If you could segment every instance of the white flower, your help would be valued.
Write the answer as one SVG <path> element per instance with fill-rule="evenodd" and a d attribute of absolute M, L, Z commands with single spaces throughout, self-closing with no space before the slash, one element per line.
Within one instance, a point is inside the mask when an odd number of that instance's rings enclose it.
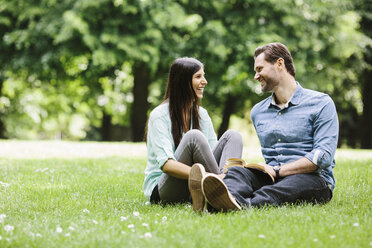
<path fill-rule="evenodd" d="M 330 238 L 332 239 L 336 238 L 336 235 L 331 235 Z"/>
<path fill-rule="evenodd" d="M 146 227 L 150 226 L 146 223 L 142 223 L 142 226 Z"/>
<path fill-rule="evenodd" d="M 358 227 L 359 225 L 359 223 L 354 223 L 353 225 L 354 227 Z"/>
<path fill-rule="evenodd" d="M 129 223 L 128 228 L 134 228 L 134 224 L 130 224 Z"/>
<path fill-rule="evenodd" d="M 57 234 L 58 233 L 62 233 L 63 231 L 63 229 L 62 228 L 58 226 L 56 229 Z"/>
<path fill-rule="evenodd" d="M 68 229 L 72 231 L 74 230 L 74 227 L 70 226 L 69 227 Z"/>
<path fill-rule="evenodd" d="M 125 235 L 123 234 L 127 233 L 125 231 L 121 231 L 121 234 Z"/>
<path fill-rule="evenodd" d="M 316 238 L 312 240 L 315 242 L 318 242 L 318 239 Z"/>
<path fill-rule="evenodd" d="M 5 225 L 7 226 L 4 226 L 4 230 L 8 232 L 13 231 L 14 230 L 14 226 L 9 225 Z"/>
<path fill-rule="evenodd" d="M 153 222 L 157 224 L 159 222 L 156 220 Z"/>
<path fill-rule="evenodd" d="M 94 224 L 98 224 L 98 222 L 97 221 L 93 219 L 92 221 Z"/>
<path fill-rule="evenodd" d="M 164 222 L 167 220 L 167 216 L 163 216 L 162 219 L 163 223 Z"/>
<path fill-rule="evenodd" d="M 87 209 L 83 209 L 83 213 L 89 213 L 91 212 Z"/>
<path fill-rule="evenodd" d="M 10 186 L 10 185 L 11 184 L 0 181 L 0 186 L 2 186 L 6 188 Z"/>
<path fill-rule="evenodd" d="M 259 234 L 258 237 L 261 238 L 265 238 L 265 235 L 261 234 Z"/>
<path fill-rule="evenodd" d="M 129 218 L 122 216 L 120 217 L 121 221 L 125 221 Z"/>
<path fill-rule="evenodd" d="M 137 217 L 139 216 L 139 212 L 134 211 L 133 214 L 136 218 Z"/>
<path fill-rule="evenodd" d="M 0 240 L 2 240 L 2 236 L 0 234 Z"/>
<path fill-rule="evenodd" d="M 70 233 L 66 233 L 65 236 L 66 237 L 68 237 L 72 235 Z"/>
<path fill-rule="evenodd" d="M 148 200 L 145 204 L 146 205 L 150 205 L 151 204 Z"/>
<path fill-rule="evenodd" d="M 146 232 L 144 235 L 145 238 L 151 238 L 152 236 L 153 235 L 149 232 Z"/>
<path fill-rule="evenodd" d="M 0 223 L 4 222 L 3 221 L 6 217 L 6 215 L 4 214 L 0 214 Z"/>
<path fill-rule="evenodd" d="M 41 237 L 43 236 L 39 233 L 36 233 L 36 237 Z"/>

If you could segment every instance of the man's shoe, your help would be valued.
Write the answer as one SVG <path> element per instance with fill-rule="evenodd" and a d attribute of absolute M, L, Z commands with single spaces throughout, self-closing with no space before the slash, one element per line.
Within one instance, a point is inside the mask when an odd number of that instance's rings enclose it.
<path fill-rule="evenodd" d="M 218 211 L 222 211 L 225 212 L 231 210 L 241 210 L 241 206 L 237 203 L 235 199 L 228 190 L 227 187 L 220 177 L 214 174 L 208 174 L 203 178 L 202 183 L 202 190 L 205 197 L 209 204 Z"/>
<path fill-rule="evenodd" d="M 188 181 L 188 185 L 192 200 L 193 206 L 193 210 L 196 212 L 200 212 L 204 211 L 205 207 L 205 198 L 202 192 L 202 185 L 201 187 L 202 180 L 206 173 L 204 166 L 198 163 L 197 163 L 192 166 L 189 177 Z"/>

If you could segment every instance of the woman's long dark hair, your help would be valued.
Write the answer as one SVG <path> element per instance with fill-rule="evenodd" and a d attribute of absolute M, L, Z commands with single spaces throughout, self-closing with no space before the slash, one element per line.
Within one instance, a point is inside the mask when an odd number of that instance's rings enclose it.
<path fill-rule="evenodd" d="M 198 59 L 183 57 L 175 60 L 171 66 L 168 78 L 168 83 L 165 95 L 164 96 L 164 100 L 169 100 L 169 110 L 172 127 L 172 134 L 175 146 L 177 148 L 182 137 L 182 132 L 189 130 L 191 127 L 191 118 L 193 122 L 192 129 L 200 129 L 199 120 L 200 116 L 198 111 L 199 105 L 199 101 L 192 85 L 192 76 L 204 66 Z M 185 117 L 191 112 L 189 123 Z"/>

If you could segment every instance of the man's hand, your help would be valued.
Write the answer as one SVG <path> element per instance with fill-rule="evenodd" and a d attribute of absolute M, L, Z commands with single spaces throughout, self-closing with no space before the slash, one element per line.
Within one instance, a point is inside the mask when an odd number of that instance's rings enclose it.
<path fill-rule="evenodd" d="M 317 170 L 319 168 L 307 158 L 303 157 L 295 161 L 285 164 L 281 165 L 280 174 L 281 177 L 285 177 L 290 175 L 297 174 L 311 173 Z M 269 165 L 264 163 L 258 163 L 264 166 L 270 173 L 274 178 L 276 178 L 276 174 L 272 166 Z"/>
<path fill-rule="evenodd" d="M 276 174 L 273 168 L 273 166 L 263 163 L 259 163 L 259 164 L 264 166 L 269 173 L 275 178 L 276 178 Z"/>

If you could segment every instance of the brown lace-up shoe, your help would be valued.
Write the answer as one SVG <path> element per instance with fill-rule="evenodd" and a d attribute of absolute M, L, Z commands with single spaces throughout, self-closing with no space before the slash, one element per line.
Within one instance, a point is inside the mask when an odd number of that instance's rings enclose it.
<path fill-rule="evenodd" d="M 192 200 L 193 208 L 194 212 L 200 212 L 204 211 L 205 207 L 205 198 L 202 192 L 202 187 L 201 185 L 203 177 L 206 175 L 206 172 L 203 165 L 197 163 L 192 166 L 189 177 L 188 181 L 188 185 Z"/>
<path fill-rule="evenodd" d="M 235 199 L 230 193 L 227 188 L 227 187 L 220 177 L 214 174 L 207 174 L 202 181 L 202 190 L 205 197 L 209 204 L 218 211 L 226 212 L 230 210 L 241 210 L 241 206 L 237 203 Z"/>

